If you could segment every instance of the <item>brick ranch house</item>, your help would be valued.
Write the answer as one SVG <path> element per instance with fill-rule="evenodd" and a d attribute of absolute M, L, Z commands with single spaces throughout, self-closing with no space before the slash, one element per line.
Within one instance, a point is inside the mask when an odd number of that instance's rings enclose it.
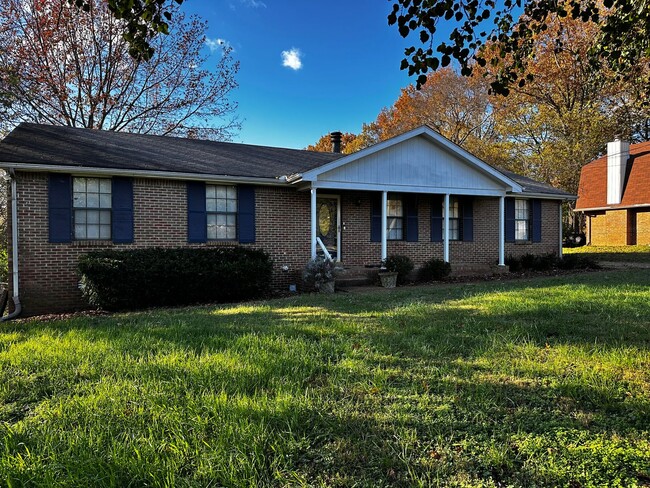
<path fill-rule="evenodd" d="M 587 244 L 602 246 L 650 245 L 650 142 L 629 145 L 629 142 L 618 140 L 607 144 L 607 155 L 593 161 L 584 166 L 581 171 L 576 209 L 586 215 L 586 236 Z"/>
<path fill-rule="evenodd" d="M 333 133 L 334 152 L 330 153 L 20 123 L 0 144 L 0 167 L 6 170 L 11 180 L 9 204 L 12 229 L 10 243 L 12 294 L 22 305 L 24 315 L 83 308 L 76 267 L 79 255 L 102 248 L 125 249 L 159 246 L 250 246 L 266 250 L 274 260 L 273 285 L 279 290 L 300 282 L 301 272 L 309 258 L 325 252 L 344 267 L 378 265 L 388 254 L 408 254 L 417 266 L 434 256 L 451 263 L 453 267 L 504 265 L 506 255 L 561 252 L 561 203 L 573 196 L 549 186 L 509 172 L 495 169 L 425 126 L 349 155 L 339 154 L 340 133 Z"/>

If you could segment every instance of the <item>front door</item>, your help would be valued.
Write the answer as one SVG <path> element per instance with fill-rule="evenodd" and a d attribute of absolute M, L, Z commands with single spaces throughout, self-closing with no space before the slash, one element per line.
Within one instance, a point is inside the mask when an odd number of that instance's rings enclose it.
<path fill-rule="evenodd" d="M 340 200 L 338 196 L 318 196 L 317 201 L 317 235 L 324 245 L 334 261 L 340 261 L 340 226 L 339 222 L 340 210 Z M 320 244 L 316 247 L 318 255 L 325 255 Z"/>

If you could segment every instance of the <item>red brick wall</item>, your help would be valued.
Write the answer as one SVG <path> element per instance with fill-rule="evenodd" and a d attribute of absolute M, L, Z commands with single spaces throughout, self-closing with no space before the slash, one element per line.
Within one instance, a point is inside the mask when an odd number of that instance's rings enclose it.
<path fill-rule="evenodd" d="M 48 242 L 47 174 L 17 172 L 19 229 L 20 289 L 24 313 L 28 315 L 84 308 L 85 303 L 78 288 L 78 277 L 75 270 L 79 256 L 89 251 L 105 248 L 122 249 L 158 246 L 163 247 L 224 245 L 225 243 L 187 244 L 186 184 L 177 180 L 134 179 L 134 242 L 130 244 L 114 244 L 103 241 L 52 244 Z M 287 290 L 290 283 L 300 285 L 302 269 L 310 257 L 310 194 L 290 188 L 256 187 L 256 243 L 250 246 L 265 249 L 274 261 L 274 287 L 279 290 Z M 341 192 L 342 240 L 342 260 L 345 265 L 380 264 L 381 243 L 370 243 L 371 192 Z M 498 198 L 476 198 L 474 202 L 474 242 L 450 242 L 451 263 L 494 264 L 498 258 Z M 419 242 L 388 241 L 388 254 L 407 254 L 418 266 L 431 257 L 443 258 L 443 244 L 430 242 L 430 197 L 419 197 Z M 506 254 L 558 252 L 558 203 L 543 202 L 543 244 L 506 244 Z"/>
<path fill-rule="evenodd" d="M 224 243 L 187 244 L 187 216 L 186 183 L 180 181 L 141 179 L 134 179 L 134 242 L 130 244 L 115 244 L 104 241 L 81 241 L 59 244 L 49 244 L 47 174 L 18 172 L 17 176 L 19 233 L 19 286 L 22 306 L 25 315 L 81 309 L 87 306 L 78 288 L 79 278 L 75 272 L 79 256 L 93 250 L 156 247 L 203 246 L 224 245 Z M 274 261 L 274 286 L 284 290 L 292 283 L 299 284 L 302 269 L 309 257 L 309 194 L 289 188 L 258 187 L 256 191 L 257 241 L 253 246 L 265 249 Z M 283 266 L 288 266 L 288 271 L 283 271 Z"/>

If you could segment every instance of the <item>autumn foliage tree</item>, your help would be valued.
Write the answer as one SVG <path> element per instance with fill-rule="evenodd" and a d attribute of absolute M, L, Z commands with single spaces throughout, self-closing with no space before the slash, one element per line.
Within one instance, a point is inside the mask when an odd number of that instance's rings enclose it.
<path fill-rule="evenodd" d="M 206 24 L 196 18 L 185 19 L 182 13 L 176 9 L 171 35 L 159 35 L 150 39 L 155 50 L 148 62 L 129 56 L 129 44 L 122 36 L 124 25 L 109 12 L 107 0 L 88 0 L 88 11 L 79 10 L 64 0 L 4 0 L 0 6 L 0 61 L 2 72 L 1 87 L 10 102 L 2 121 L 5 126 L 22 121 L 131 132 L 210 138 L 220 140 L 229 139 L 240 125 L 234 114 L 237 105 L 229 98 L 237 85 L 235 78 L 239 65 L 233 60 L 231 50 L 226 46 L 212 69 L 205 68 L 208 61 L 204 45 Z"/>

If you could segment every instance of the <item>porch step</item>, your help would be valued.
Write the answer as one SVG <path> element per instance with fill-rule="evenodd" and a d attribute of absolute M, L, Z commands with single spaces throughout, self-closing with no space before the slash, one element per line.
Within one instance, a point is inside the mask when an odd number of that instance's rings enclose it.
<path fill-rule="evenodd" d="M 377 272 L 371 268 L 359 267 L 356 266 L 352 267 L 340 267 L 336 277 L 335 284 L 337 288 L 342 288 L 358 286 L 364 286 L 371 285 L 374 280 L 374 274 Z"/>

